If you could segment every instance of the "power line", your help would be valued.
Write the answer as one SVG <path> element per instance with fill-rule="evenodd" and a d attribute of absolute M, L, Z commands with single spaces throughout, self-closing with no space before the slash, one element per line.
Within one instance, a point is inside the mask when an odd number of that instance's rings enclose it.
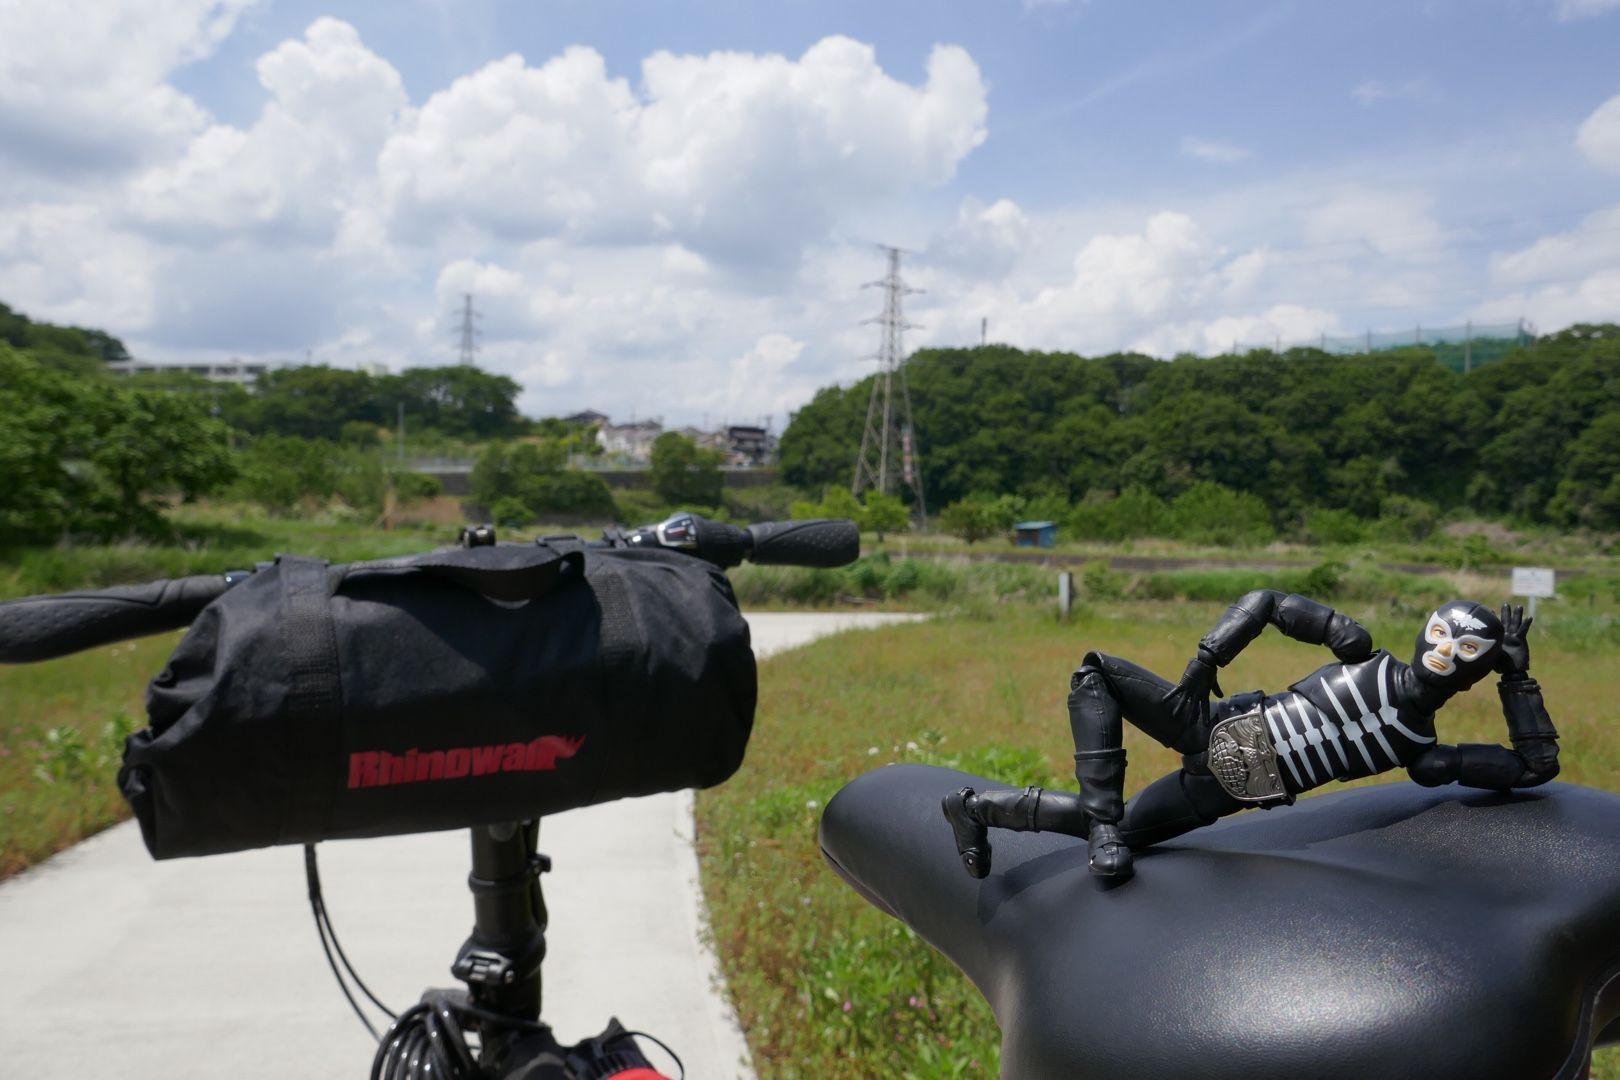
<path fill-rule="evenodd" d="M 904 330 L 918 328 L 903 319 L 902 297 L 923 291 L 908 286 L 900 276 L 902 248 L 880 245 L 888 259 L 888 273 L 883 280 L 866 283 L 863 288 L 882 287 L 885 298 L 882 314 L 862 322 L 881 326 L 881 347 L 876 357 L 882 368 L 873 384 L 860 451 L 855 466 L 852 493 L 858 498 L 864 490 L 873 489 L 884 495 L 892 494 L 902 480 L 914 492 L 923 528 L 927 526 L 926 507 L 921 478 L 921 466 L 905 369 L 906 364 L 902 342 Z M 899 387 L 898 403 L 894 395 L 896 381 Z"/>
<path fill-rule="evenodd" d="M 464 294 L 464 302 L 461 310 L 459 356 L 459 363 L 464 366 L 476 366 L 476 353 L 480 350 L 477 341 L 482 332 L 477 324 L 483 315 L 473 307 L 473 294 Z"/>

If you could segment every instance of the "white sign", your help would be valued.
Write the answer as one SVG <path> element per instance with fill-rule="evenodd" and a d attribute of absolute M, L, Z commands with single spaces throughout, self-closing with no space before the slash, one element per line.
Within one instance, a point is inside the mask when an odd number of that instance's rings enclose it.
<path fill-rule="evenodd" d="M 1528 597 L 1551 597 L 1555 596 L 1554 583 L 1554 570 L 1550 568 L 1534 567 L 1517 567 L 1512 570 L 1511 591 L 1513 595 Z"/>

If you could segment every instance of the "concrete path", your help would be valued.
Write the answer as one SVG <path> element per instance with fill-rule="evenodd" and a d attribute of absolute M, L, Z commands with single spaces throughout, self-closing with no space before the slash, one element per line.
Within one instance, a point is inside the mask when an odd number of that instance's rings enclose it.
<path fill-rule="evenodd" d="M 0 1042 L 7 1075 L 35 1079 L 114 1075 L 125 1079 L 365 1077 L 374 1047 L 344 1002 L 320 951 L 306 896 L 300 848 L 282 848 L 158 863 L 148 857 L 132 822 L 108 830 L 0 887 Z M 601 1030 L 610 1015 L 666 1040 L 682 1057 L 690 1080 L 751 1080 L 745 1043 L 717 982 L 713 957 L 701 943 L 705 927 L 692 840 L 691 793 L 619 801 L 545 819 L 539 847 L 554 858 L 554 872 L 542 880 L 550 914 L 544 1014 L 567 1043 Z M 320 859 L 327 906 L 348 956 L 375 993 L 396 1011 L 415 1001 L 424 987 L 454 985 L 447 968 L 471 925 L 467 836 L 454 832 L 322 844 Z M 761 657 L 836 631 L 910 616 L 793 614 L 750 615 L 756 651 Z"/>

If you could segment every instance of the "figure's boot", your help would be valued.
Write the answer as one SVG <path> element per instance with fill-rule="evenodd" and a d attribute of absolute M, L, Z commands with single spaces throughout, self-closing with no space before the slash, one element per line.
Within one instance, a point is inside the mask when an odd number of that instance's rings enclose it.
<path fill-rule="evenodd" d="M 1123 789 L 1126 755 L 1122 745 L 1122 712 L 1104 670 L 1106 658 L 1091 652 L 1072 677 L 1068 708 L 1075 748 L 1075 774 L 1081 788 L 1079 801 L 1090 820 L 1088 840 L 1090 870 L 1099 876 L 1123 878 L 1132 874 L 1132 854 L 1121 838 L 1118 826 L 1124 811 Z"/>
<path fill-rule="evenodd" d="M 1090 819 L 1088 843 L 1090 871 L 1100 876 L 1119 878 L 1129 877 L 1132 872 L 1132 852 L 1123 840 L 1118 826 L 1124 810 L 1123 792 L 1126 752 L 1122 747 L 1102 750 L 1080 751 L 1075 754 L 1076 775 L 1081 787 L 1080 801 Z"/>
<path fill-rule="evenodd" d="M 991 865 L 991 852 L 987 828 L 977 817 L 974 812 L 978 797 L 970 786 L 945 796 L 942 802 L 943 812 L 952 829 L 957 849 L 965 870 L 973 878 L 982 879 L 989 873 Z"/>

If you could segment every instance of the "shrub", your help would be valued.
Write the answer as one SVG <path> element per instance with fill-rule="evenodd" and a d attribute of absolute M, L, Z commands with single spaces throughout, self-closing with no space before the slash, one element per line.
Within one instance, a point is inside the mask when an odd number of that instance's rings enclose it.
<path fill-rule="evenodd" d="M 1199 482 L 1176 498 L 1170 506 L 1171 525 L 1176 537 L 1192 542 L 1223 546 L 1247 546 L 1268 543 L 1275 535 L 1266 504 L 1254 494 L 1236 492 L 1213 482 Z"/>
<path fill-rule="evenodd" d="M 1363 521 L 1348 510 L 1317 508 L 1306 512 L 1302 537 L 1309 543 L 1347 545 L 1363 542 L 1366 538 L 1367 529 Z"/>
<path fill-rule="evenodd" d="M 947 532 L 970 543 L 1008 532 L 1017 520 L 1022 508 L 1022 500 L 1010 495 L 996 496 L 986 493 L 975 493 L 945 508 L 939 519 L 941 527 Z"/>
<path fill-rule="evenodd" d="M 1090 496 L 1072 510 L 1067 519 L 1068 530 L 1076 536 L 1085 539 L 1116 541 L 1151 536 L 1168 536 L 1171 530 L 1169 509 L 1162 499 L 1142 487 L 1128 487 L 1117 496 L 1094 498 Z"/>

